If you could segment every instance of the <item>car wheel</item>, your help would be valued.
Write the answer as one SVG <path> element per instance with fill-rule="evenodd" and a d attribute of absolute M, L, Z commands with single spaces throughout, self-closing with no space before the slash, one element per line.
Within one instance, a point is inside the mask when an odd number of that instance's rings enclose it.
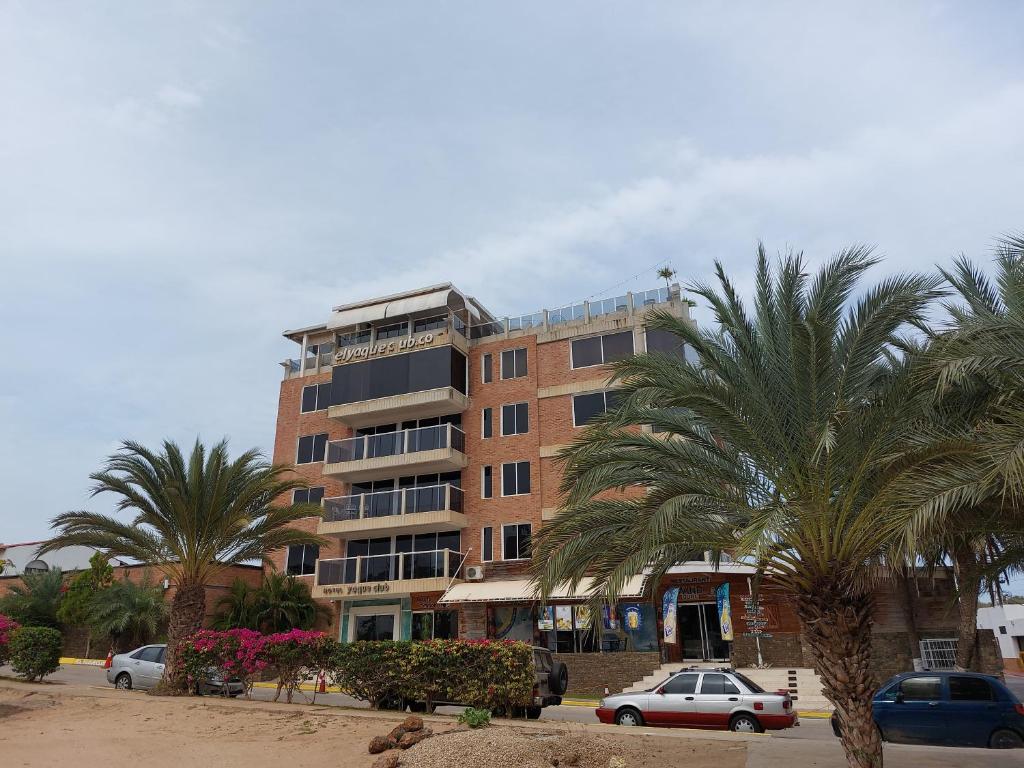
<path fill-rule="evenodd" d="M 631 707 L 625 707 L 616 712 L 615 719 L 616 724 L 622 726 L 643 726 L 643 718 L 639 711 Z"/>
<path fill-rule="evenodd" d="M 757 733 L 763 732 L 763 728 L 758 720 L 755 716 L 745 713 L 734 715 L 729 723 L 729 730 L 734 732 Z"/>
<path fill-rule="evenodd" d="M 1024 748 L 1024 738 L 1015 731 L 1007 729 L 999 729 L 992 734 L 989 741 L 989 747 L 995 749 L 1001 749 Z"/>
<path fill-rule="evenodd" d="M 542 707 L 538 706 L 530 706 L 526 708 L 526 715 L 527 719 L 536 720 L 540 718 L 542 711 Z"/>
<path fill-rule="evenodd" d="M 840 722 L 838 717 L 834 713 L 830 718 L 830 722 L 831 728 L 835 737 L 840 738 L 842 737 Z"/>
<path fill-rule="evenodd" d="M 115 679 L 115 688 L 125 690 L 130 690 L 132 687 L 132 682 L 129 673 L 125 672 L 118 675 Z"/>

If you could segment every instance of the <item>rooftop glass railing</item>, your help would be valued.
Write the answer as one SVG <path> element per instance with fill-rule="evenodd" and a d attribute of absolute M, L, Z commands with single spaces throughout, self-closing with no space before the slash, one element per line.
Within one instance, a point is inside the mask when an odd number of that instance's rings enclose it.
<path fill-rule="evenodd" d="M 327 463 L 349 462 L 381 457 L 408 454 L 445 448 L 450 448 L 461 452 L 465 451 L 465 436 L 461 429 L 450 424 L 439 425 L 354 437 L 328 443 L 327 452 Z"/>
<path fill-rule="evenodd" d="M 463 490 L 457 486 L 450 484 L 427 485 L 328 498 L 323 499 L 323 518 L 325 522 L 338 522 L 405 515 L 427 512 L 444 511 L 463 512 Z"/>

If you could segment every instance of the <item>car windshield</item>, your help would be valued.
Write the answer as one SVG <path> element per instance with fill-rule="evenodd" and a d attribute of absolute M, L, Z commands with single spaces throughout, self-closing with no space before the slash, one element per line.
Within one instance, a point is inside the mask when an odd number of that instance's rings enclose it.
<path fill-rule="evenodd" d="M 763 688 L 741 673 L 733 672 L 733 677 L 734 677 L 745 685 L 751 693 L 758 694 L 767 692 Z"/>

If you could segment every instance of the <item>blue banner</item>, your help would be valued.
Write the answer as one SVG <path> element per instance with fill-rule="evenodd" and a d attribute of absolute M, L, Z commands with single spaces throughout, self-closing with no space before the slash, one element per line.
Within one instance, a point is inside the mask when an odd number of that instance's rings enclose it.
<path fill-rule="evenodd" d="M 666 590 L 663 597 L 663 624 L 664 642 L 673 644 L 677 642 L 677 602 L 679 591 L 679 587 L 674 587 Z"/>
<path fill-rule="evenodd" d="M 730 586 L 728 582 L 720 584 L 716 591 L 716 599 L 721 631 L 721 637 L 723 641 L 733 641 L 734 637 L 733 630 L 733 624 L 731 616 L 730 595 Z"/>

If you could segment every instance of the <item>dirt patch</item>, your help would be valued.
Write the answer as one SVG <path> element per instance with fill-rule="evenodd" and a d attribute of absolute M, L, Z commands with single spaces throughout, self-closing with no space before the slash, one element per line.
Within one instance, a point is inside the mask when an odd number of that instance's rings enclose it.
<path fill-rule="evenodd" d="M 403 768 L 451 768 L 454 764 L 480 768 L 667 768 L 677 766 L 691 768 L 738 768 L 746 763 L 746 749 L 743 743 L 695 741 L 638 735 L 622 737 L 602 734 L 567 733 L 556 730 L 549 732 L 493 726 L 477 730 L 446 733 L 427 740 L 401 755 L 399 765 Z"/>
<path fill-rule="evenodd" d="M 0 751 L 4 768 L 74 765 L 78 768 L 102 768 L 133 764 L 156 768 L 180 768 L 184 765 L 215 765 L 219 768 L 251 768 L 255 765 L 289 765 L 299 756 L 309 765 L 343 765 L 347 768 L 369 768 L 378 756 L 369 754 L 366 747 L 373 736 L 389 732 L 400 720 L 331 708 L 208 699 L 155 697 L 132 691 L 94 691 L 83 688 L 0 688 L 0 711 L 4 712 L 0 734 Z M 611 757 L 621 756 L 629 768 L 742 768 L 746 759 L 744 743 L 651 736 L 592 735 L 578 728 L 555 726 L 541 730 L 496 726 L 458 736 L 466 741 L 448 741 L 454 720 L 439 719 L 428 722 L 436 735 L 400 754 L 401 765 L 437 768 L 490 766 L 550 768 L 555 757 L 560 768 L 608 768 Z M 434 743 L 457 750 L 440 760 L 430 752 Z"/>

